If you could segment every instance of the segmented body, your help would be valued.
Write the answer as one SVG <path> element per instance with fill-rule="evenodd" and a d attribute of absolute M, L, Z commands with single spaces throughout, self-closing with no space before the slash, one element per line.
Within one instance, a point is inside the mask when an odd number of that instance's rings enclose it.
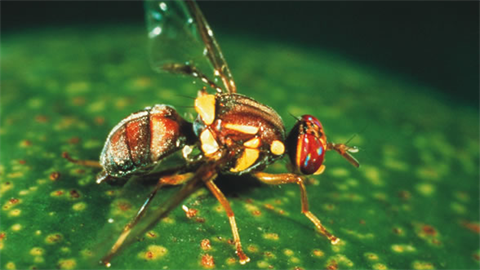
<path fill-rule="evenodd" d="M 228 155 L 230 160 L 223 166 L 222 171 L 230 173 L 239 174 L 262 169 L 267 165 L 282 157 L 285 151 L 285 131 L 283 122 L 280 116 L 271 108 L 243 95 L 235 94 L 206 95 L 211 101 L 202 108 L 196 107 L 199 112 L 199 116 L 193 125 L 180 117 L 173 107 L 166 105 L 158 105 L 132 114 L 123 120 L 113 128 L 108 137 L 100 157 L 100 162 L 105 170 L 98 176 L 98 180 L 106 177 L 121 178 L 142 169 L 147 170 L 169 155 L 181 149 L 188 144 L 194 144 L 199 141 L 204 156 L 208 159 L 215 159 L 221 156 Z M 209 111 L 208 117 L 198 109 Z"/>
<path fill-rule="evenodd" d="M 192 125 L 181 118 L 172 106 L 164 105 L 156 105 L 153 107 L 149 107 L 141 111 L 132 114 L 123 120 L 113 128 L 108 137 L 100 156 L 100 163 L 103 167 L 106 174 L 111 177 L 122 177 L 132 173 L 140 169 L 146 169 L 153 166 L 165 157 L 182 148 L 192 136 Z"/>

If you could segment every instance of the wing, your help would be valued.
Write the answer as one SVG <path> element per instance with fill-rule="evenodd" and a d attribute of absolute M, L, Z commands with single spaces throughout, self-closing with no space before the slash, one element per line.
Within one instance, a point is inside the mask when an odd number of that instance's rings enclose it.
<path fill-rule="evenodd" d="M 156 209 L 136 216 L 134 220 L 126 226 L 114 244 L 106 254 L 100 259 L 99 263 L 103 264 L 109 268 L 111 265 L 111 260 L 121 252 L 125 248 L 134 242 L 135 242 L 138 236 L 144 234 L 164 218 L 184 200 L 193 193 L 200 187 L 201 178 L 196 175 L 168 200 L 162 205 Z M 157 185 L 152 193 L 140 210 L 146 209 L 161 185 Z"/>
<path fill-rule="evenodd" d="M 111 264 L 110 261 L 123 249 L 135 241 L 138 236 L 143 234 L 149 230 L 154 226 L 162 219 L 166 217 L 171 211 L 181 204 L 183 200 L 184 200 L 196 191 L 204 182 L 213 181 L 217 176 L 218 169 L 227 162 L 227 158 L 221 158 L 223 159 L 207 161 L 196 168 L 195 172 L 187 182 L 182 185 L 184 186 L 163 204 L 156 209 L 146 212 L 143 211 L 148 206 L 162 184 L 157 184 L 157 185 L 148 198 L 133 221 L 126 226 L 118 238 L 115 243 L 107 253 L 99 262 L 110 268 Z M 139 221 L 143 218 L 142 222 Z"/>
<path fill-rule="evenodd" d="M 156 71 L 185 74 L 201 78 L 198 74 L 204 73 L 207 77 L 213 76 L 215 79 L 219 78 L 228 93 L 235 93 L 236 89 L 234 81 L 230 71 L 211 29 L 196 3 L 192 1 L 186 1 L 177 0 L 173 1 L 146 1 L 146 15 L 148 34 L 150 45 L 151 63 Z"/>

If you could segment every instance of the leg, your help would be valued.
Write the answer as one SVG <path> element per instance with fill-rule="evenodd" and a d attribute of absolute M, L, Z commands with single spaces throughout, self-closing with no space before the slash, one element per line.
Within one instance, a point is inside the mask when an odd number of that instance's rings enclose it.
<path fill-rule="evenodd" d="M 267 184 L 277 185 L 280 184 L 295 183 L 300 186 L 302 207 L 302 213 L 313 222 L 317 229 L 324 235 L 329 239 L 332 244 L 337 244 L 340 239 L 336 237 L 327 231 L 323 226 L 318 218 L 314 214 L 309 211 L 308 200 L 303 178 L 298 175 L 290 173 L 278 174 L 272 174 L 260 172 L 256 172 L 251 174 L 261 181 Z"/>
<path fill-rule="evenodd" d="M 186 173 L 184 174 L 180 174 L 169 176 L 162 177 L 157 184 L 154 189 L 149 195 L 147 199 L 137 213 L 133 220 L 132 220 L 125 226 L 124 231 L 131 228 L 136 224 L 137 224 L 139 220 L 143 215 L 154 197 L 160 188 L 167 185 L 180 185 L 191 179 L 193 175 L 193 173 Z"/>
<path fill-rule="evenodd" d="M 244 264 L 250 261 L 250 259 L 243 251 L 241 244 L 237 226 L 235 220 L 234 213 L 228 201 L 220 189 L 216 186 L 212 180 L 205 182 L 205 183 L 208 188 L 214 195 L 224 208 L 228 216 L 233 235 L 236 248 L 236 252 L 240 260 L 240 264 Z"/>
<path fill-rule="evenodd" d="M 88 160 L 78 160 L 74 159 L 69 156 L 68 152 L 63 152 L 62 155 L 62 157 L 73 163 L 78 164 L 84 166 L 98 168 L 102 169 L 103 168 L 98 161 Z"/>
<path fill-rule="evenodd" d="M 143 216 L 148 207 L 158 191 L 162 187 L 168 185 L 179 185 L 185 183 L 193 177 L 194 173 L 186 173 L 184 174 L 180 174 L 162 177 L 157 184 L 154 189 L 149 195 L 147 199 L 141 207 L 135 216 L 124 228 L 122 232 L 117 240 L 110 250 L 108 254 L 101 261 L 108 266 L 110 260 L 116 253 L 132 230 L 132 229 L 139 221 Z"/>
<path fill-rule="evenodd" d="M 78 160 L 74 159 L 69 156 L 68 152 L 63 152 L 61 156 L 69 161 L 69 162 L 83 166 L 90 167 L 99 168 L 103 170 L 97 175 L 96 179 L 96 183 L 99 184 L 105 181 L 107 181 L 113 178 L 106 172 L 98 161 L 88 160 Z"/>

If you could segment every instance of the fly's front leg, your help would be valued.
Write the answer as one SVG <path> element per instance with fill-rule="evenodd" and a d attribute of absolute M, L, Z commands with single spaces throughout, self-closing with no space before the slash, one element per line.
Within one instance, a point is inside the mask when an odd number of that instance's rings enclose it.
<path fill-rule="evenodd" d="M 109 266 L 111 258 L 115 255 L 124 242 L 125 240 L 132 230 L 132 229 L 139 221 L 143 216 L 151 202 L 157 193 L 163 186 L 172 185 L 179 185 L 185 183 L 193 177 L 194 173 L 187 173 L 183 174 L 178 174 L 161 177 L 158 182 L 153 191 L 149 195 L 147 199 L 138 211 L 134 218 L 125 226 L 122 232 L 119 237 L 106 256 L 101 260 L 105 265 Z"/>
<path fill-rule="evenodd" d="M 213 180 L 205 182 L 205 183 L 208 188 L 214 195 L 221 204 L 225 210 L 229 219 L 230 224 L 232 231 L 236 248 L 236 252 L 239 258 L 241 264 L 245 264 L 251 260 L 243 251 L 234 215 L 234 213 L 228 201 L 224 195 L 218 187 L 214 184 Z"/>
<path fill-rule="evenodd" d="M 261 172 L 256 172 L 251 174 L 264 183 L 274 185 L 293 183 L 299 184 L 301 195 L 302 213 L 313 222 L 317 229 L 325 236 L 329 239 L 332 244 L 337 244 L 340 239 L 336 237 L 327 231 L 320 221 L 314 214 L 309 211 L 308 199 L 303 177 L 302 176 L 290 173 L 278 174 L 272 174 Z"/>

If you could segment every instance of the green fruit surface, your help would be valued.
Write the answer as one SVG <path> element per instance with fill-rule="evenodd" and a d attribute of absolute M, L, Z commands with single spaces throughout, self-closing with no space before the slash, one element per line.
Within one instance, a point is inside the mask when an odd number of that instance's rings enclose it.
<path fill-rule="evenodd" d="M 283 118 L 287 131 L 296 121 L 291 115 L 313 114 L 322 121 L 329 141 L 343 143 L 356 134 L 349 144 L 358 146 L 360 151 L 356 156 L 362 167 L 356 169 L 334 152 L 326 153 L 325 173 L 309 178 L 307 189 L 310 208 L 330 231 L 341 239 L 339 245 L 331 245 L 301 213 L 300 191 L 296 185 L 268 186 L 248 177 L 221 176 L 217 181 L 232 205 L 244 248 L 251 260 L 247 265 L 240 265 L 233 246 L 231 230 L 225 212 L 204 186 L 182 203 L 196 214 L 189 218 L 180 206 L 147 233 L 141 235 L 112 261 L 112 269 L 196 269 L 201 268 L 250 269 L 468 269 L 479 268 L 479 121 L 478 108 L 466 106 L 432 88 L 362 63 L 354 62 L 327 51 L 220 32 L 216 34 L 234 76 L 239 92 L 274 108 Z M 188 119 L 194 114 L 193 99 L 200 86 L 190 79 L 154 73 L 149 66 L 144 27 L 116 27 L 47 29 L 2 35 L 1 66 L 1 83 L 0 252 L 2 269 L 80 269 L 103 268 L 96 263 L 119 234 L 120 230 L 139 208 L 153 186 L 138 178 L 132 179 L 124 186 L 94 183 L 97 169 L 78 166 L 61 158 L 65 150 L 74 158 L 97 160 L 109 131 L 121 120 L 131 113 L 155 104 L 171 104 Z M 178 186 L 161 190 L 153 205 L 161 205 L 177 191 Z M 286 172 L 287 158 L 268 167 L 269 172 Z"/>

